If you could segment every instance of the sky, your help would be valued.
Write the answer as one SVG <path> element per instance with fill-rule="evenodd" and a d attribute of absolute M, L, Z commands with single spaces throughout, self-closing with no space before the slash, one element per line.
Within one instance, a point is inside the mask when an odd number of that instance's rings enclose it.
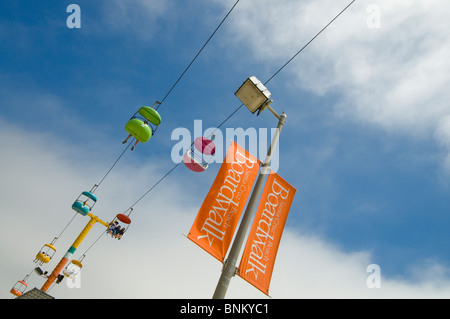
<path fill-rule="evenodd" d="M 140 107 L 165 98 L 159 109 L 163 122 L 149 142 L 126 151 L 95 192 L 99 199 L 92 213 L 109 222 L 146 194 L 134 207 L 131 227 L 120 241 L 102 235 L 103 226 L 96 225 L 75 254 L 76 259 L 86 252 L 79 281 L 56 285 L 48 292 L 58 298 L 211 298 L 220 275 L 221 264 L 185 237 L 220 167 L 219 158 L 203 173 L 190 172 L 182 163 L 148 193 L 155 183 L 175 166 L 172 151 L 179 141 L 174 132 L 187 131 L 197 138 L 199 119 L 204 130 L 217 127 L 241 105 L 234 93 L 249 75 L 266 82 L 351 1 L 336 0 L 298 1 L 241 0 L 169 95 L 170 89 L 236 1 L 232 0 L 159 1 L 149 0 L 48 1 L 2 1 L 0 5 L 0 197 L 2 204 L 0 299 L 11 299 L 10 288 L 34 269 L 33 259 L 40 248 L 62 232 L 75 213 L 70 207 L 79 194 L 100 182 L 124 149 L 125 123 Z M 450 298 L 449 212 L 450 200 L 450 139 L 449 74 L 450 60 L 449 7 L 444 0 L 358 0 L 266 84 L 272 95 L 274 110 L 288 114 L 277 151 L 278 173 L 297 189 L 280 245 L 269 292 L 271 298 Z M 224 154 L 228 143 L 226 130 L 255 128 L 261 135 L 277 125 L 277 119 L 267 110 L 257 116 L 242 107 L 220 127 L 223 136 L 215 141 Z M 43 267 L 50 272 L 88 221 L 79 214 L 57 240 L 55 260 Z M 237 276 L 231 282 L 226 298 L 269 298 Z M 67 7 L 74 2 L 80 9 L 80 28 L 69 28 Z M 370 265 L 379 265 L 381 286 L 369 287 Z M 43 286 L 44 280 L 33 273 L 27 280 L 30 288 Z"/>

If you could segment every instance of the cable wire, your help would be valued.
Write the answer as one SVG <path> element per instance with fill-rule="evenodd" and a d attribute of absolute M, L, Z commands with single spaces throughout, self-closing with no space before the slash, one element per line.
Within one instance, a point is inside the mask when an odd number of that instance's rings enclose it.
<path fill-rule="evenodd" d="M 103 231 L 95 241 L 86 249 L 82 255 L 83 256 L 79 258 L 80 263 L 83 258 L 84 260 L 84 258 L 87 253 L 100 239 L 106 232 L 107 234 L 107 230 L 106 230 L 104 231 Z"/>
<path fill-rule="evenodd" d="M 129 207 L 132 208 L 139 202 L 149 193 L 163 180 L 174 170 L 175 170 L 175 168 L 179 166 L 181 162 L 179 163 L 178 163 L 173 167 L 162 177 L 145 193 L 133 204 Z"/>
<path fill-rule="evenodd" d="M 295 54 L 279 69 L 265 82 L 264 81 L 264 85 L 271 81 L 274 77 L 286 67 L 292 60 L 296 58 L 299 53 L 300 53 L 312 42 L 326 29 L 343 13 L 357 0 L 353 0 L 342 10 L 326 25 L 312 38 Z"/>
<path fill-rule="evenodd" d="M 100 182 L 96 184 L 96 188 L 94 189 L 97 189 L 100 185 L 102 183 L 112 170 L 128 149 L 133 141 L 135 140 L 133 138 L 128 144 L 127 146 L 119 156 L 116 160 L 103 177 L 100 181 Z"/>
<path fill-rule="evenodd" d="M 357 0 L 353 0 L 342 10 L 326 25 L 313 37 L 297 52 L 284 64 L 263 84 L 265 84 L 272 80 L 276 76 L 293 60 L 327 28 L 343 13 Z M 180 162 L 171 169 L 162 177 L 145 193 L 129 208 L 132 208 L 148 194 L 163 180 L 178 166 L 181 162 Z M 236 113 L 241 109 L 244 104 L 241 104 L 238 108 L 231 113 L 217 128 L 220 128 L 226 122 Z M 234 4 L 236 5 L 238 1 Z M 235 7 L 233 6 L 232 10 Z"/>
<path fill-rule="evenodd" d="M 206 46 L 221 26 L 236 6 L 238 4 L 240 0 L 237 0 L 235 3 L 222 20 L 198 52 L 176 81 L 161 101 L 161 102 L 155 109 L 157 110 L 169 95 L 176 86 L 181 79 L 191 66 Z"/>
<path fill-rule="evenodd" d="M 284 64 L 263 84 L 265 84 L 272 80 L 276 76 L 293 60 L 312 42 L 327 28 L 344 12 L 357 0 L 353 0 L 342 10 L 325 26 L 312 38 L 297 52 Z M 149 193 L 179 166 L 181 162 L 173 167 L 163 176 L 147 191 L 129 207 L 132 208 L 149 194 Z M 236 113 L 241 109 L 244 104 L 241 104 L 238 108 L 233 111 L 226 119 L 221 122 L 217 128 L 219 128 L 229 120 Z M 195 58 L 186 69 L 171 89 L 166 95 L 163 100 L 167 97 L 195 59 Z M 83 255 L 84 256 L 91 247 L 100 239 L 103 234 L 89 247 Z M 236 5 L 240 1 L 238 0 L 230 11 L 227 15 L 228 16 L 231 11 Z M 226 16 L 219 26 L 222 24 Z M 218 27 L 216 30 L 213 34 L 217 31 Z"/>
<path fill-rule="evenodd" d="M 63 229 L 60 234 L 56 237 L 54 239 L 52 243 L 52 245 L 55 241 L 56 243 L 57 238 L 58 240 L 60 236 L 61 238 L 61 236 L 72 222 L 78 214 L 79 213 L 75 213 L 74 215 L 68 223 Z"/>
<path fill-rule="evenodd" d="M 197 58 L 213 37 L 234 9 L 240 0 L 237 0 L 213 32 L 188 65 L 169 90 L 161 101 L 162 102 L 158 102 L 158 106 L 155 107 L 155 110 L 157 110 L 170 94 Z M 124 150 L 119 156 L 103 177 L 94 189 L 97 189 L 100 185 L 106 178 L 115 166 L 125 153 L 133 141 L 131 141 Z"/>

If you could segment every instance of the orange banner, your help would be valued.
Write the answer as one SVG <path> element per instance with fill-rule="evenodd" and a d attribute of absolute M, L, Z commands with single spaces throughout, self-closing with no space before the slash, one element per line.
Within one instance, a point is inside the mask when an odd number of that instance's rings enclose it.
<path fill-rule="evenodd" d="M 232 239 L 242 212 L 252 188 L 252 186 L 259 170 L 259 160 L 236 143 L 232 142 L 227 153 L 224 161 L 210 190 L 207 195 L 199 211 L 192 227 L 187 237 L 222 262 L 226 254 Z"/>
<path fill-rule="evenodd" d="M 284 227 L 296 190 L 277 174 L 271 171 L 267 179 L 247 241 L 241 260 L 238 275 L 263 292 L 268 295 L 268 291 L 275 261 L 278 248 Z"/>

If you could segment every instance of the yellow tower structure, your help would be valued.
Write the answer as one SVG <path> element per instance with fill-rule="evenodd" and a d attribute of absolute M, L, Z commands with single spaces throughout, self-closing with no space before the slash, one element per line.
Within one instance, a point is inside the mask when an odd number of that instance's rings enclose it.
<path fill-rule="evenodd" d="M 90 220 L 73 243 L 49 276 L 47 280 L 44 284 L 41 289 L 42 291 L 47 292 L 48 290 L 61 272 L 69 261 L 76 250 L 81 243 L 92 228 L 94 224 L 98 222 L 104 226 L 108 228 L 110 223 L 105 222 L 96 216 L 90 213 L 86 215 L 90 217 Z"/>

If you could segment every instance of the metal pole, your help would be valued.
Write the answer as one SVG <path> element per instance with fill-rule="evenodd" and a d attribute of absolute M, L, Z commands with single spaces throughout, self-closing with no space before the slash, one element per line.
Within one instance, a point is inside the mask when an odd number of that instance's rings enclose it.
<path fill-rule="evenodd" d="M 222 273 L 213 296 L 213 299 L 223 299 L 225 296 L 231 279 L 236 273 L 237 269 L 236 265 L 240 252 L 242 246 L 244 242 L 246 233 L 253 215 L 253 213 L 257 205 L 264 181 L 267 173 L 269 173 L 271 160 L 273 151 L 277 145 L 280 133 L 286 118 L 286 114 L 283 112 L 279 119 L 278 125 L 270 146 L 265 160 L 261 165 L 261 170 L 252 193 L 234 241 L 227 259 L 224 263 Z"/>

